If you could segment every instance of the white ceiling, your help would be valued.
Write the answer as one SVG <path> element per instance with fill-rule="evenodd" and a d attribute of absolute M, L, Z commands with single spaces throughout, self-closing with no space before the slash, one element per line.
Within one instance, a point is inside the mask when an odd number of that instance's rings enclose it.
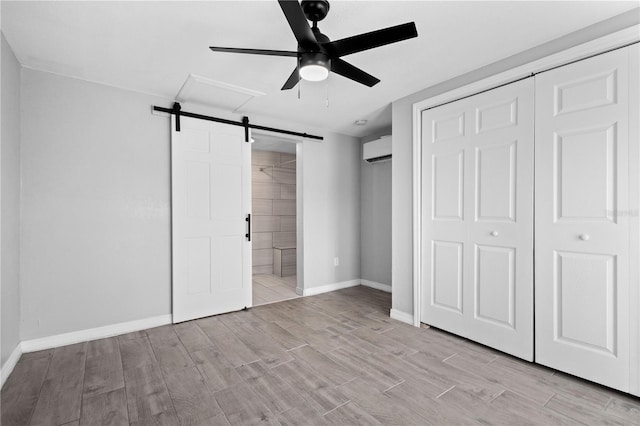
<path fill-rule="evenodd" d="M 276 1 L 216 1 L 202 2 L 170 1 L 160 2 L 8 1 L 2 0 L 2 28 L 18 59 L 24 66 L 174 99 L 190 74 L 263 93 L 242 106 L 239 112 L 247 115 L 256 114 L 356 136 L 372 134 L 391 124 L 390 102 L 455 76 L 475 69 L 636 7 L 637 1 L 460 2 L 414 1 L 332 1 L 329 16 L 318 25 L 333 40 L 411 21 L 416 21 L 419 38 L 344 57 L 350 62 L 383 80 L 376 86 L 369 88 L 332 74 L 326 83 L 302 83 L 300 100 L 297 90 L 279 91 L 295 65 L 294 58 L 260 56 L 210 52 L 208 45 L 286 50 L 296 50 L 296 42 Z M 368 119 L 368 126 L 354 126 L 356 119 Z"/>

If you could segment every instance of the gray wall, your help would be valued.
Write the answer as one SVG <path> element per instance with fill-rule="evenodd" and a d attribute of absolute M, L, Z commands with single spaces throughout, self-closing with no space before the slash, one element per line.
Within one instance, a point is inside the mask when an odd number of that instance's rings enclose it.
<path fill-rule="evenodd" d="M 413 314 L 413 296 L 412 279 L 413 275 L 412 216 L 413 207 L 412 198 L 412 104 L 418 102 L 542 58 L 617 31 L 636 25 L 640 22 L 638 8 L 569 34 L 560 38 L 456 77 L 393 102 L 392 110 L 393 143 L 392 204 L 393 232 L 392 241 L 393 283 L 392 308 L 408 314 Z"/>
<path fill-rule="evenodd" d="M 150 114 L 151 104 L 169 105 L 169 100 L 42 72 L 25 69 L 22 75 L 22 232 L 21 287 L 22 339 L 25 340 L 170 313 L 170 290 L 169 119 Z M 323 143 L 304 142 L 303 160 L 307 166 L 303 172 L 305 224 L 306 288 L 360 278 L 359 226 L 360 146 L 358 139 L 329 133 Z M 319 130 L 253 116 L 251 122 L 313 133 Z M 228 114 L 184 105 L 184 109 L 236 119 Z M 333 267 L 333 256 L 340 256 L 340 266 Z"/>
<path fill-rule="evenodd" d="M 360 227 L 361 233 L 360 240 L 361 250 L 360 257 L 361 279 L 388 285 L 392 285 L 392 175 L 393 161 L 374 164 L 368 164 L 361 159 L 361 179 L 360 198 L 361 202 Z M 362 138 L 362 144 L 376 139 L 383 135 L 391 134 L 391 129 L 375 135 Z"/>
<path fill-rule="evenodd" d="M 19 342 L 20 312 L 19 262 L 20 228 L 20 66 L 3 34 L 1 40 L 1 75 L 2 129 L 0 150 L 1 190 L 1 216 L 0 228 L 2 257 L 0 265 L 1 275 L 1 352 L 0 357 L 2 366 Z"/>
<path fill-rule="evenodd" d="M 21 266 L 22 284 L 22 336 L 23 340 L 161 315 L 170 313 L 169 142 L 169 121 L 150 114 L 150 104 L 167 103 L 162 99 L 24 68 L 22 76 L 22 127 L 23 225 Z"/>
<path fill-rule="evenodd" d="M 304 281 L 305 289 L 360 278 L 360 173 L 361 151 L 359 139 L 334 133 L 325 133 L 323 142 L 304 142 L 302 149 L 302 161 L 298 160 L 297 166 L 302 168 L 302 196 L 304 252 Z M 334 266 L 334 257 L 339 257 L 339 266 Z"/>

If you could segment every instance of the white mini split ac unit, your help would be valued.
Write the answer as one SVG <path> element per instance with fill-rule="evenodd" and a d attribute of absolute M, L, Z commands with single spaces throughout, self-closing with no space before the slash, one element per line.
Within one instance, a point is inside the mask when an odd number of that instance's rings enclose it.
<path fill-rule="evenodd" d="M 392 136 L 384 136 L 379 139 L 363 144 L 363 160 L 371 164 L 382 162 L 391 161 L 392 157 Z"/>

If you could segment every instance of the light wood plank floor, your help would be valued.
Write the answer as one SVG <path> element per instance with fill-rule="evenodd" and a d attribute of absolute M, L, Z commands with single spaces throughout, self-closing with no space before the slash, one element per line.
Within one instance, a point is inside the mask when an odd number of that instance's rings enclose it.
<path fill-rule="evenodd" d="M 253 275 L 253 305 L 255 306 L 282 301 L 300 297 L 296 292 L 297 276 L 279 277 L 275 275 L 263 274 Z"/>
<path fill-rule="evenodd" d="M 252 424 L 348 425 L 353 424 L 434 425 L 465 424 L 640 424 L 640 400 L 536 365 L 521 361 L 435 329 L 414 328 L 388 318 L 390 295 L 360 286 L 335 292 L 263 306 L 240 312 L 24 355 L 2 390 L 2 426 L 33 425 L 207 425 Z"/>

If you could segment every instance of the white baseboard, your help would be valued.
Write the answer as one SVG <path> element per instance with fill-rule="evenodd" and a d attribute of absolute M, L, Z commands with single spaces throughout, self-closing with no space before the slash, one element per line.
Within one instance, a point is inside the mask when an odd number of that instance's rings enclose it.
<path fill-rule="evenodd" d="M 154 317 L 126 322 L 100 327 L 72 332 L 24 341 L 21 344 L 22 351 L 25 353 L 53 348 L 103 338 L 115 336 L 145 329 L 171 324 L 171 315 L 163 315 Z"/>
<path fill-rule="evenodd" d="M 365 286 L 379 290 L 389 293 L 393 292 L 392 291 L 392 286 L 387 284 L 380 283 L 372 281 L 361 279 L 361 285 Z"/>
<path fill-rule="evenodd" d="M 0 389 L 2 388 L 7 379 L 14 369 L 22 353 L 21 343 L 19 342 L 9 357 L 1 368 L 0 373 Z"/>
<path fill-rule="evenodd" d="M 400 311 L 396 309 L 391 309 L 390 312 L 390 316 L 391 318 L 408 324 L 413 326 L 414 324 L 414 318 L 412 314 L 410 314 Z"/>
<path fill-rule="evenodd" d="M 360 285 L 361 283 L 359 278 L 355 280 L 346 281 L 330 284 L 309 288 L 303 290 L 303 296 L 311 296 L 323 293 L 339 290 Z"/>

